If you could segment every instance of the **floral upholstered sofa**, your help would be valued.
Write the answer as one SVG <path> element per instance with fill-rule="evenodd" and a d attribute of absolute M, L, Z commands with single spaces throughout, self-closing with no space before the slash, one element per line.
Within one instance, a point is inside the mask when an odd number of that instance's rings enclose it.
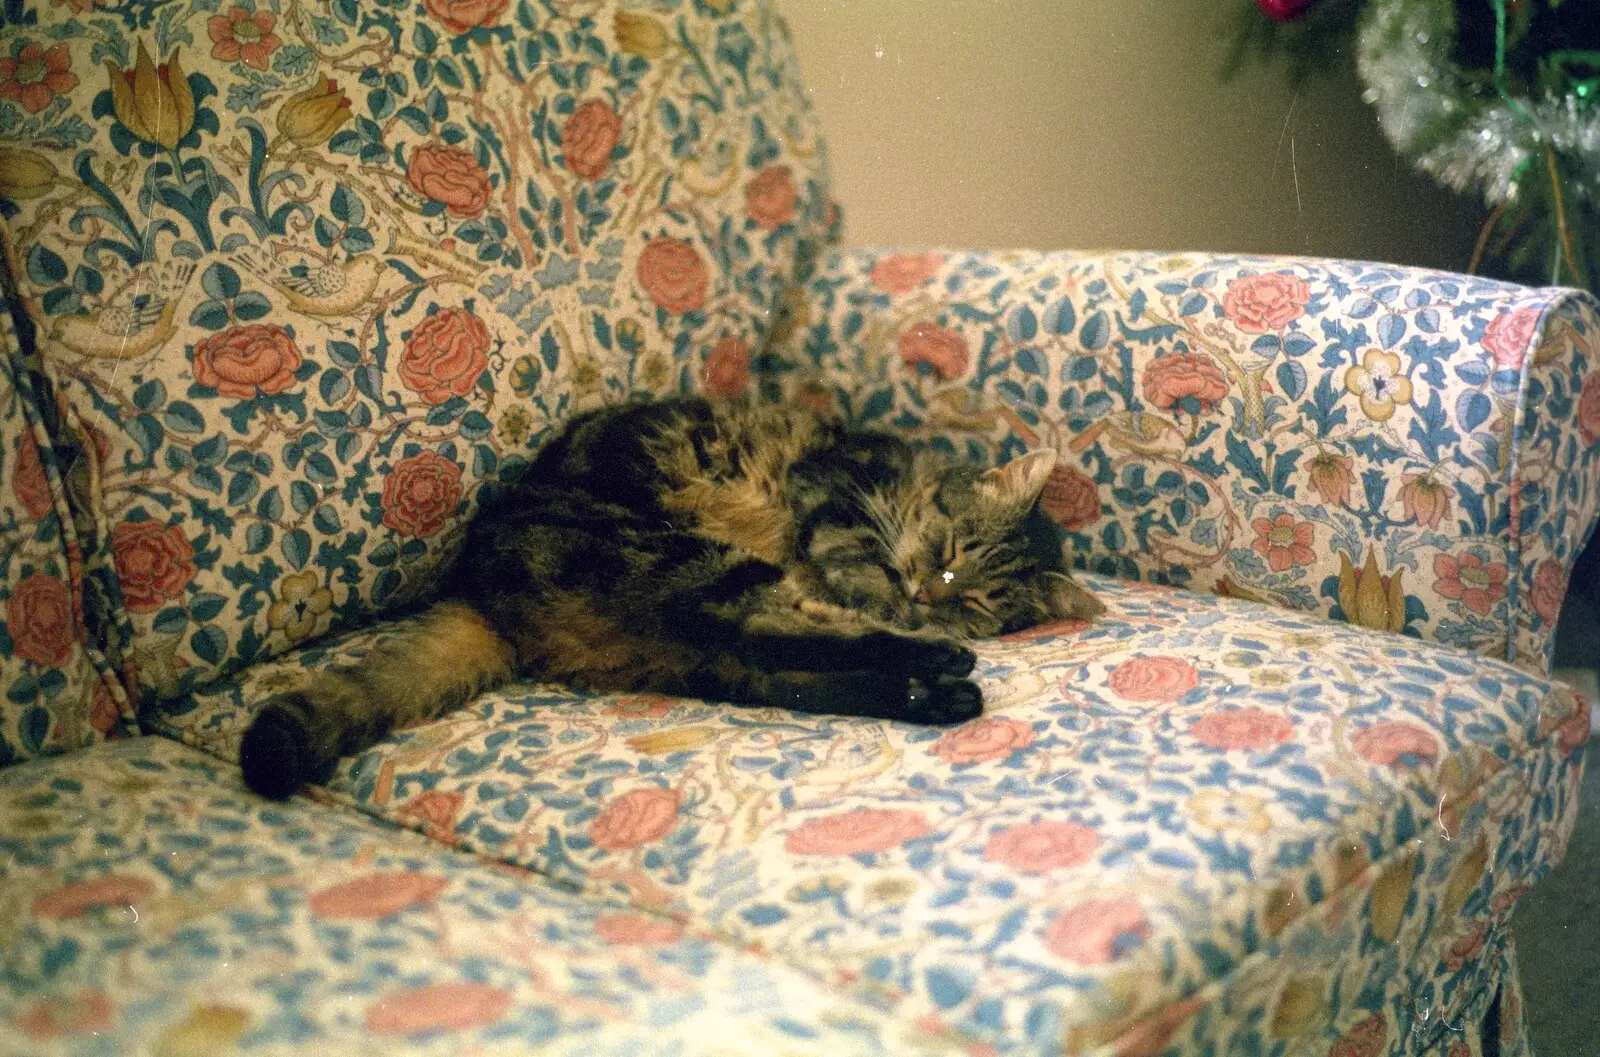
<path fill-rule="evenodd" d="M 1575 815 L 1589 706 L 1547 674 L 1568 567 L 1593 526 L 1600 489 L 1600 315 L 1589 297 L 1375 264 L 1207 255 L 887 252 L 835 249 L 822 147 L 779 16 L 758 0 L 6 0 L 0 7 L 0 214 L 7 301 L 0 443 L 0 830 L 0 1054 L 1203 1054 L 1480 1057 L 1528 1052 L 1509 915 L 1563 852 Z M 515 684 L 345 762 L 329 784 L 284 804 L 251 797 L 233 764 L 240 732 L 267 695 L 371 647 L 427 590 L 473 512 L 575 409 L 681 390 L 804 402 L 989 464 L 1042 448 L 1058 456 L 1043 501 L 1110 610 L 1100 622 L 1046 625 L 979 646 L 986 715 L 953 730 Z"/>

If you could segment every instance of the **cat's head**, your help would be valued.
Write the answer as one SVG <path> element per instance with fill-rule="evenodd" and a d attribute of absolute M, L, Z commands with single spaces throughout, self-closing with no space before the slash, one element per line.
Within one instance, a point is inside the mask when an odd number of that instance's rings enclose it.
<path fill-rule="evenodd" d="M 829 591 L 838 602 L 911 627 L 935 627 L 965 638 L 987 638 L 1056 619 L 1092 619 L 1104 611 L 1103 605 L 1073 579 L 1063 557 L 1061 535 L 1039 507 L 1039 499 L 1056 459 L 1053 452 L 1039 450 L 983 473 L 928 453 L 919 454 L 892 485 L 865 490 L 858 501 L 863 517 L 850 534 L 857 561 L 825 565 Z"/>

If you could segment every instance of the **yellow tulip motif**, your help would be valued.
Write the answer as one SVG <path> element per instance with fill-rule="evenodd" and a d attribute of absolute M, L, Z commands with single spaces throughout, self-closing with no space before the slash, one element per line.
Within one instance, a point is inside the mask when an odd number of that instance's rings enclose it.
<path fill-rule="evenodd" d="M 162 1034 L 155 1044 L 154 1053 L 157 1057 L 200 1057 L 231 1051 L 237 1040 L 249 1026 L 251 1018 L 249 1013 L 240 1008 L 216 1004 L 195 1007 L 189 1015 Z"/>
<path fill-rule="evenodd" d="M 1398 933 L 1411 892 L 1415 873 L 1416 859 L 1414 853 L 1407 853 L 1397 861 L 1386 867 L 1372 886 L 1369 897 L 1369 929 L 1376 939 L 1384 943 L 1392 942 Z"/>
<path fill-rule="evenodd" d="M 1402 633 L 1406 623 L 1405 600 L 1402 569 L 1396 569 L 1390 577 L 1381 575 L 1375 550 L 1369 548 L 1364 566 L 1358 571 L 1347 554 L 1340 553 L 1341 566 L 1338 585 L 1340 607 L 1347 622 L 1371 629 Z"/>
<path fill-rule="evenodd" d="M 336 81 L 328 78 L 319 78 L 317 84 L 288 98 L 279 109 L 276 120 L 278 132 L 303 149 L 318 146 L 327 142 L 341 126 L 352 119 L 352 101 L 340 90 Z"/>
<path fill-rule="evenodd" d="M 106 63 L 115 114 L 119 122 L 141 140 L 172 151 L 195 125 L 195 104 L 190 87 L 181 67 L 178 49 L 174 48 L 167 62 L 156 65 L 141 41 L 139 42 L 135 67 L 130 70 L 120 69 L 110 61 Z"/>
<path fill-rule="evenodd" d="M 1323 1012 L 1326 985 L 1323 980 L 1313 977 L 1293 977 L 1286 981 L 1280 993 L 1272 1015 L 1271 1032 L 1273 1037 L 1282 1039 L 1298 1036 L 1314 1025 Z"/>
<path fill-rule="evenodd" d="M 0 149 L 0 197 L 16 202 L 41 197 L 46 194 L 57 184 L 58 173 L 48 159 L 34 151 L 18 148 L 5 147 Z"/>
<path fill-rule="evenodd" d="M 629 12 L 618 12 L 615 17 L 614 24 L 617 43 L 620 50 L 626 53 L 636 54 L 649 59 L 659 58 L 666 53 L 671 43 L 666 29 L 655 18 Z"/>
<path fill-rule="evenodd" d="M 636 736 L 628 739 L 627 745 L 635 751 L 645 755 L 665 755 L 678 752 L 695 750 L 715 740 L 719 734 L 718 728 L 702 725 L 670 728 Z"/>

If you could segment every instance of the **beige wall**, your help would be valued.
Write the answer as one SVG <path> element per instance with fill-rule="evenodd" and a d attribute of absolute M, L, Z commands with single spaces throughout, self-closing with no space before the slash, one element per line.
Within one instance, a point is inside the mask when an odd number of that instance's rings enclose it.
<path fill-rule="evenodd" d="M 1452 197 L 1396 161 L 1379 133 L 1348 61 L 1295 96 L 1279 72 L 1253 69 L 1226 85 L 1217 76 L 1226 48 L 1223 15 L 1236 7 L 1234 0 L 779 0 L 794 32 L 812 98 L 830 143 L 837 196 L 846 209 L 848 243 L 979 247 L 1164 248 L 1299 253 L 1465 268 L 1483 212 L 1475 203 Z"/>

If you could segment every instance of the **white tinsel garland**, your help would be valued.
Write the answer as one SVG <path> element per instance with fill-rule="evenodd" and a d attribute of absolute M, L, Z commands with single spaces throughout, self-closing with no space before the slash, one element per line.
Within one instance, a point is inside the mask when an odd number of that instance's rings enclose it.
<path fill-rule="evenodd" d="M 1450 58 L 1456 39 L 1456 0 L 1376 0 L 1367 4 L 1358 39 L 1358 69 L 1367 89 L 1363 98 L 1374 105 L 1387 138 L 1400 154 L 1453 190 L 1480 193 L 1492 208 L 1515 198 L 1519 175 L 1526 175 L 1525 164 L 1546 153 L 1547 146 L 1570 161 L 1566 190 L 1591 202 L 1600 202 L 1600 107 L 1582 106 L 1576 98 L 1502 98 L 1492 85 L 1471 82 Z"/>

